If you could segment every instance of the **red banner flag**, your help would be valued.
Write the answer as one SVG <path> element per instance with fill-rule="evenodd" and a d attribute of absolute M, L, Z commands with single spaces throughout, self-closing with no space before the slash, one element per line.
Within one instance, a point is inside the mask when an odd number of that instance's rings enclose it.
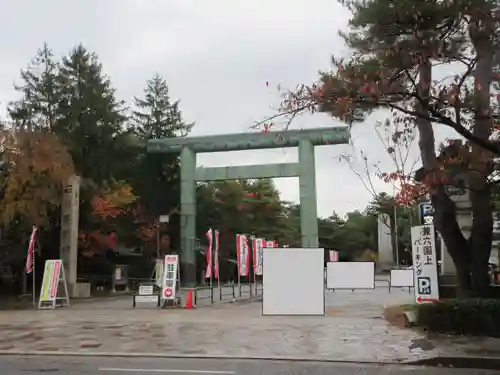
<path fill-rule="evenodd" d="M 33 228 L 29 243 L 27 254 L 25 269 L 28 274 L 32 272 L 33 271 L 34 261 L 34 251 L 36 239 L 37 229 L 34 225 Z"/>
<path fill-rule="evenodd" d="M 206 233 L 206 235 L 208 243 L 205 254 L 206 256 L 206 267 L 205 278 L 207 279 L 212 277 L 212 248 L 213 240 L 212 229 L 209 229 Z"/>

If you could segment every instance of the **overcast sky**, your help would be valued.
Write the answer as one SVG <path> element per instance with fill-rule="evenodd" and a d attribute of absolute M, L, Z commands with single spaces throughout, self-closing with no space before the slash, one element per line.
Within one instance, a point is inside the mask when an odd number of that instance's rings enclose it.
<path fill-rule="evenodd" d="M 187 120 L 196 122 L 193 135 L 248 132 L 252 123 L 273 114 L 280 100 L 275 86 L 293 87 L 298 84 L 311 82 L 316 79 L 318 70 L 328 70 L 331 54 L 344 55 L 348 52 L 336 32 L 345 27 L 350 14 L 334 0 L 204 0 L 75 0 L 71 1 L 53 0 L 36 1 L 3 0 L 0 16 L 0 52 L 0 100 L 3 104 L 16 97 L 11 85 L 19 76 L 19 69 L 26 66 L 43 42 L 47 42 L 58 56 L 68 53 L 79 42 L 98 54 L 121 99 L 131 102 L 134 95 L 140 95 L 147 79 L 157 72 L 166 78 L 173 98 L 181 100 L 181 108 Z M 352 135 L 354 146 L 325 146 L 316 149 L 316 173 L 319 216 L 330 216 L 334 210 L 341 214 L 365 207 L 371 196 L 345 162 L 337 160 L 341 154 L 356 156 L 355 170 L 364 173 L 358 152 L 363 149 L 372 164 L 380 161 L 383 169 L 390 171 L 392 166 L 375 134 L 374 123 L 384 116 L 380 114 L 370 118 L 367 123 L 354 126 Z M 295 161 L 298 153 L 293 149 L 282 150 L 241 152 L 198 156 L 198 163 L 208 166 L 240 165 Z M 325 115 L 302 117 L 291 125 L 296 128 L 342 125 Z M 276 181 L 284 199 L 298 202 L 298 179 L 281 179 Z M 373 177 L 377 190 L 393 190 Z"/>

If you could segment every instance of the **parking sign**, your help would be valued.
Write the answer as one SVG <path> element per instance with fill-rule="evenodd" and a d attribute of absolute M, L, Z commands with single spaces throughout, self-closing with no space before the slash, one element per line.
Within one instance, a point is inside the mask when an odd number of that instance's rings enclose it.
<path fill-rule="evenodd" d="M 432 225 L 434 222 L 434 209 L 431 203 L 432 202 L 424 202 L 419 204 L 419 216 L 421 225 Z"/>
<path fill-rule="evenodd" d="M 413 259 L 414 282 L 415 288 L 415 298 L 417 303 L 433 302 L 439 300 L 438 278 L 437 271 L 437 261 L 435 243 L 435 233 L 433 225 L 416 226 L 411 228 L 411 235 Z"/>

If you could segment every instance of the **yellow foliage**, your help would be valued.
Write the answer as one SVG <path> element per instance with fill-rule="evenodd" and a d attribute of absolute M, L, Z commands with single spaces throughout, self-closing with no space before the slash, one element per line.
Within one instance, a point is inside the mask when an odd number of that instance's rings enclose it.
<path fill-rule="evenodd" d="M 105 184 L 103 198 L 113 207 L 119 208 L 127 205 L 136 201 L 138 197 L 133 194 L 132 188 L 127 182 L 123 181 L 118 181 L 113 179 Z"/>
<path fill-rule="evenodd" d="M 378 260 L 378 253 L 374 251 L 370 250 L 366 250 L 355 260 L 360 261 L 372 261 L 377 262 Z"/>
<path fill-rule="evenodd" d="M 0 178 L 0 186 L 3 196 L 0 202 L 0 224 L 9 225 L 14 219 L 23 218 L 31 225 L 43 226 L 46 222 L 51 208 L 56 207 L 61 204 L 62 188 L 74 171 L 73 161 L 65 146 L 54 133 L 43 131 L 5 131 L 0 134 L 0 145 L 1 157 L 5 166 Z"/>

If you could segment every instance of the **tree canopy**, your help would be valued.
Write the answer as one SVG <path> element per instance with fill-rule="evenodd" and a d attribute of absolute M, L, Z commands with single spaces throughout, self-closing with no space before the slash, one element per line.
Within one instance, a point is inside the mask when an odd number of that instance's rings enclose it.
<path fill-rule="evenodd" d="M 489 282 L 487 272 L 492 240 L 492 192 L 496 187 L 496 157 L 500 156 L 497 130 L 499 118 L 498 71 L 498 51 L 500 13 L 496 0 L 424 0 L 420 1 L 402 0 L 349 0 L 341 2 L 353 13 L 347 30 L 340 33 L 351 52 L 349 58 L 333 57 L 331 71 L 321 73 L 317 82 L 283 94 L 283 103 L 280 114 L 292 118 L 302 111 L 323 111 L 353 126 L 365 123 L 368 114 L 384 109 L 391 118 L 393 140 L 398 141 L 417 131 L 422 167 L 417 176 L 405 174 L 402 170 L 384 172 L 382 178 L 395 181 L 399 189 L 398 202 L 409 205 L 428 193 L 435 209 L 435 224 L 456 266 L 461 293 L 465 295 L 484 295 Z M 458 225 L 456 206 L 450 191 L 466 188 L 473 216 L 471 235 L 466 238 Z M 446 144 L 436 144 L 434 126 L 443 126 L 453 130 L 457 136 Z M 443 65 L 450 74 L 443 74 L 437 70 Z"/>
<path fill-rule="evenodd" d="M 41 257 L 58 257 L 61 193 L 69 178 L 74 174 L 81 176 L 79 231 L 79 273 L 107 272 L 116 255 L 127 249 L 145 261 L 146 267 L 136 274 L 147 278 L 151 270 L 148 263 L 160 253 L 180 250 L 179 232 L 180 176 L 178 155 L 146 154 L 145 145 L 149 139 L 168 137 L 183 137 L 189 134 L 195 124 L 184 119 L 181 101 L 174 99 L 165 79 L 156 73 L 145 83 L 144 90 L 128 104 L 118 100 L 113 85 L 97 55 L 80 44 L 60 59 L 54 55 L 48 45 L 43 45 L 20 75 L 15 87 L 19 97 L 9 104 L 9 117 L 1 130 L 0 209 L 0 225 L 3 233 L 0 247 L 0 269 L 12 268 L 20 276 L 31 225 L 39 226 Z M 236 257 L 235 234 L 240 233 L 252 234 L 290 246 L 300 247 L 300 209 L 297 204 L 283 201 L 271 179 L 203 183 L 197 184 L 197 237 L 203 244 L 208 227 L 217 228 L 221 234 L 221 257 L 229 265 Z M 394 217 L 391 205 L 394 197 L 378 196 L 365 210 L 354 212 L 342 217 L 332 211 L 331 217 L 318 219 L 320 246 L 340 251 L 342 259 L 354 259 L 369 251 L 377 251 L 377 216 L 387 211 L 393 222 L 403 220 L 404 214 Z M 394 241 L 404 242 L 405 230 L 394 234 Z M 159 223 L 159 215 L 169 215 L 169 223 Z M 133 266 L 140 269 L 137 260 Z"/>

